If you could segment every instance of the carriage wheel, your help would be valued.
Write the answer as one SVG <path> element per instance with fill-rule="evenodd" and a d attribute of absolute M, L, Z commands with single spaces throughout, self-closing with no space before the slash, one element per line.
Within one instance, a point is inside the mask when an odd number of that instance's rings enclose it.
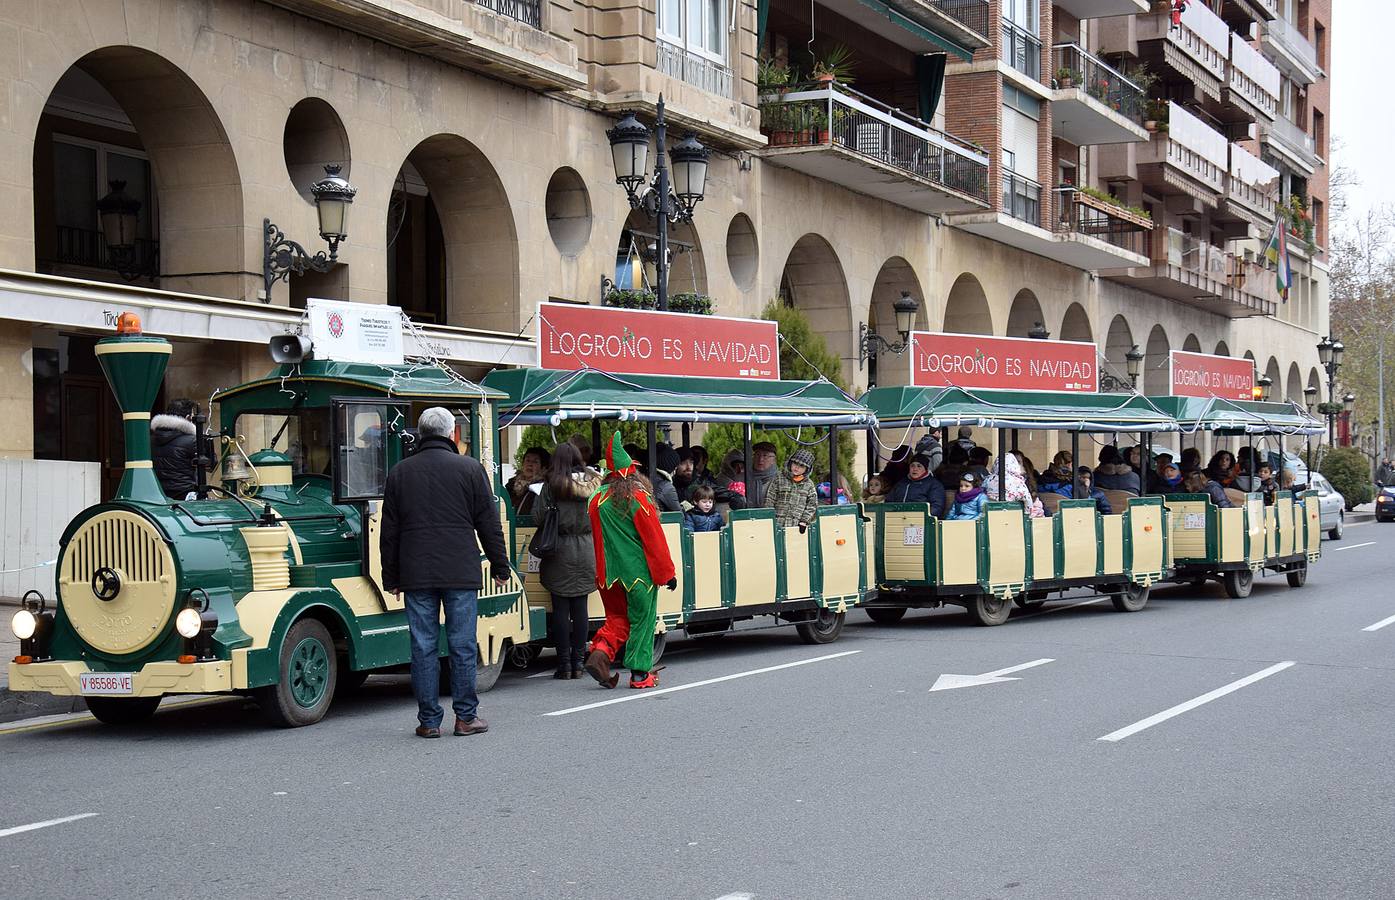
<path fill-rule="evenodd" d="M 1116 610 L 1122 612 L 1136 612 L 1142 610 L 1147 604 L 1150 592 L 1150 588 L 1131 582 L 1121 590 L 1111 594 L 1111 601 Z"/>
<path fill-rule="evenodd" d="M 1012 601 L 989 594 L 979 594 L 970 601 L 967 608 L 970 615 L 977 624 L 984 626 L 995 626 L 1003 624 L 1008 620 L 1013 605 Z"/>
<path fill-rule="evenodd" d="M 1251 594 L 1255 574 L 1249 569 L 1238 570 L 1225 572 L 1223 578 L 1224 587 L 1228 596 L 1234 599 L 1245 599 Z"/>
<path fill-rule="evenodd" d="M 1290 587 L 1297 588 L 1305 585 L 1308 573 L 1308 563 L 1305 561 L 1298 564 L 1286 573 L 1287 581 Z"/>
<path fill-rule="evenodd" d="M 283 640 L 280 653 L 278 681 L 273 685 L 256 689 L 255 694 L 263 714 L 270 723 L 282 727 L 300 727 L 318 722 L 325 715 L 334 696 L 338 671 L 338 659 L 330 632 L 322 623 L 312 618 L 304 618 L 293 624 Z"/>
<path fill-rule="evenodd" d="M 89 710 L 97 720 L 105 724 L 117 726 L 133 725 L 147 720 L 155 713 L 163 696 L 126 698 L 93 696 L 85 698 Z"/>
<path fill-rule="evenodd" d="M 864 609 L 869 618 L 877 624 L 890 625 L 898 622 L 906 615 L 907 607 L 869 607 Z"/>
<path fill-rule="evenodd" d="M 813 621 L 798 623 L 796 628 L 800 638 L 804 642 L 810 644 L 825 644 L 833 642 L 839 637 L 845 620 L 845 613 L 838 612 L 822 607 Z"/>

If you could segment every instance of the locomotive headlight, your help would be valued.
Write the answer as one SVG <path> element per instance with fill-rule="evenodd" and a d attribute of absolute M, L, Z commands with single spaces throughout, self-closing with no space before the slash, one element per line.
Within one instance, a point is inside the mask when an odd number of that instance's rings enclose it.
<path fill-rule="evenodd" d="M 192 607 L 186 607 L 177 614 L 175 621 L 176 630 L 183 638 L 192 639 L 198 635 L 202 624 L 200 611 Z"/>
<path fill-rule="evenodd" d="M 13 617 L 11 623 L 12 631 L 16 638 L 22 641 L 30 640 L 38 630 L 38 617 L 28 609 L 20 609 Z"/>

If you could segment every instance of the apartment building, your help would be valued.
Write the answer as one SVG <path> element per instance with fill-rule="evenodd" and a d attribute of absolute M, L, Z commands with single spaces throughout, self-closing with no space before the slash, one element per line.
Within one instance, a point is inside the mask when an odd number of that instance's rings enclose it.
<path fill-rule="evenodd" d="M 651 119 L 662 93 L 675 142 L 689 128 L 713 151 L 706 195 L 691 225 L 676 228 L 671 289 L 710 295 L 719 315 L 754 315 L 773 296 L 807 310 L 857 386 L 906 380 L 904 356 L 859 360 L 859 325 L 895 337 L 891 303 L 906 291 L 921 301 L 919 327 L 985 334 L 1041 334 L 1098 342 L 1122 378 L 1124 354 L 1136 343 L 1149 354 L 1144 387 L 1161 388 L 1170 347 L 1253 356 L 1290 398 L 1317 378 L 1316 340 L 1326 329 L 1326 0 L 1197 0 L 1171 28 L 1166 4 L 1141 0 L 739 0 L 109 0 L 0 3 L 0 247 L 0 454 L 99 469 L 106 486 L 120 477 L 120 424 L 97 371 L 91 343 L 128 307 L 177 345 L 162 397 L 207 398 L 214 388 L 265 370 L 265 338 L 296 323 L 309 296 L 400 304 L 421 325 L 420 341 L 468 374 L 533 360 L 533 312 L 541 299 L 599 303 L 608 286 L 641 287 L 652 262 L 652 226 L 616 186 L 606 131 L 625 109 Z M 321 243 L 308 187 L 332 164 L 357 188 L 346 238 L 331 269 L 265 282 L 267 228 L 318 252 Z M 1313 240 L 1290 240 L 1299 281 L 1283 303 L 1258 260 L 1277 203 L 1306 202 Z M 135 233 L 116 250 L 102 229 L 102 210 L 136 202 Z"/>

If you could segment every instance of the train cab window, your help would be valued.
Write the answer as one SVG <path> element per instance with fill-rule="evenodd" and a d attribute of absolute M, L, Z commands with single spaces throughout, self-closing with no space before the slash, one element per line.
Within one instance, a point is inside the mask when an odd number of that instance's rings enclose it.
<path fill-rule="evenodd" d="M 400 430 L 403 423 L 401 408 L 393 404 L 348 401 L 335 404 L 334 414 L 336 466 L 334 476 L 336 502 L 379 499 L 383 496 L 389 460 L 389 446 L 394 430 Z"/>
<path fill-rule="evenodd" d="M 273 449 L 286 454 L 291 459 L 293 475 L 328 474 L 330 467 L 331 428 L 329 410 L 324 408 L 298 410 L 292 413 L 244 413 L 238 416 L 235 429 L 240 443 L 249 454 L 259 449 Z"/>

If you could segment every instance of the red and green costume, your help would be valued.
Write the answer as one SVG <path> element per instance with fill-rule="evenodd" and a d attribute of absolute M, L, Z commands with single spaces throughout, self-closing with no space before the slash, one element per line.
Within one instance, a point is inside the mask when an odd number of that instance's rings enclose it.
<path fill-rule="evenodd" d="M 653 647 L 657 607 L 657 587 L 675 579 L 675 571 L 657 509 L 648 493 L 636 486 L 628 503 L 614 495 L 615 483 L 635 473 L 634 463 L 621 445 L 621 437 L 617 431 L 606 450 L 607 481 L 589 502 L 598 583 L 605 611 L 605 622 L 593 639 L 592 652 L 601 651 L 611 663 L 617 661 L 623 649 L 623 663 L 633 673 L 648 673 L 653 666 Z"/>

